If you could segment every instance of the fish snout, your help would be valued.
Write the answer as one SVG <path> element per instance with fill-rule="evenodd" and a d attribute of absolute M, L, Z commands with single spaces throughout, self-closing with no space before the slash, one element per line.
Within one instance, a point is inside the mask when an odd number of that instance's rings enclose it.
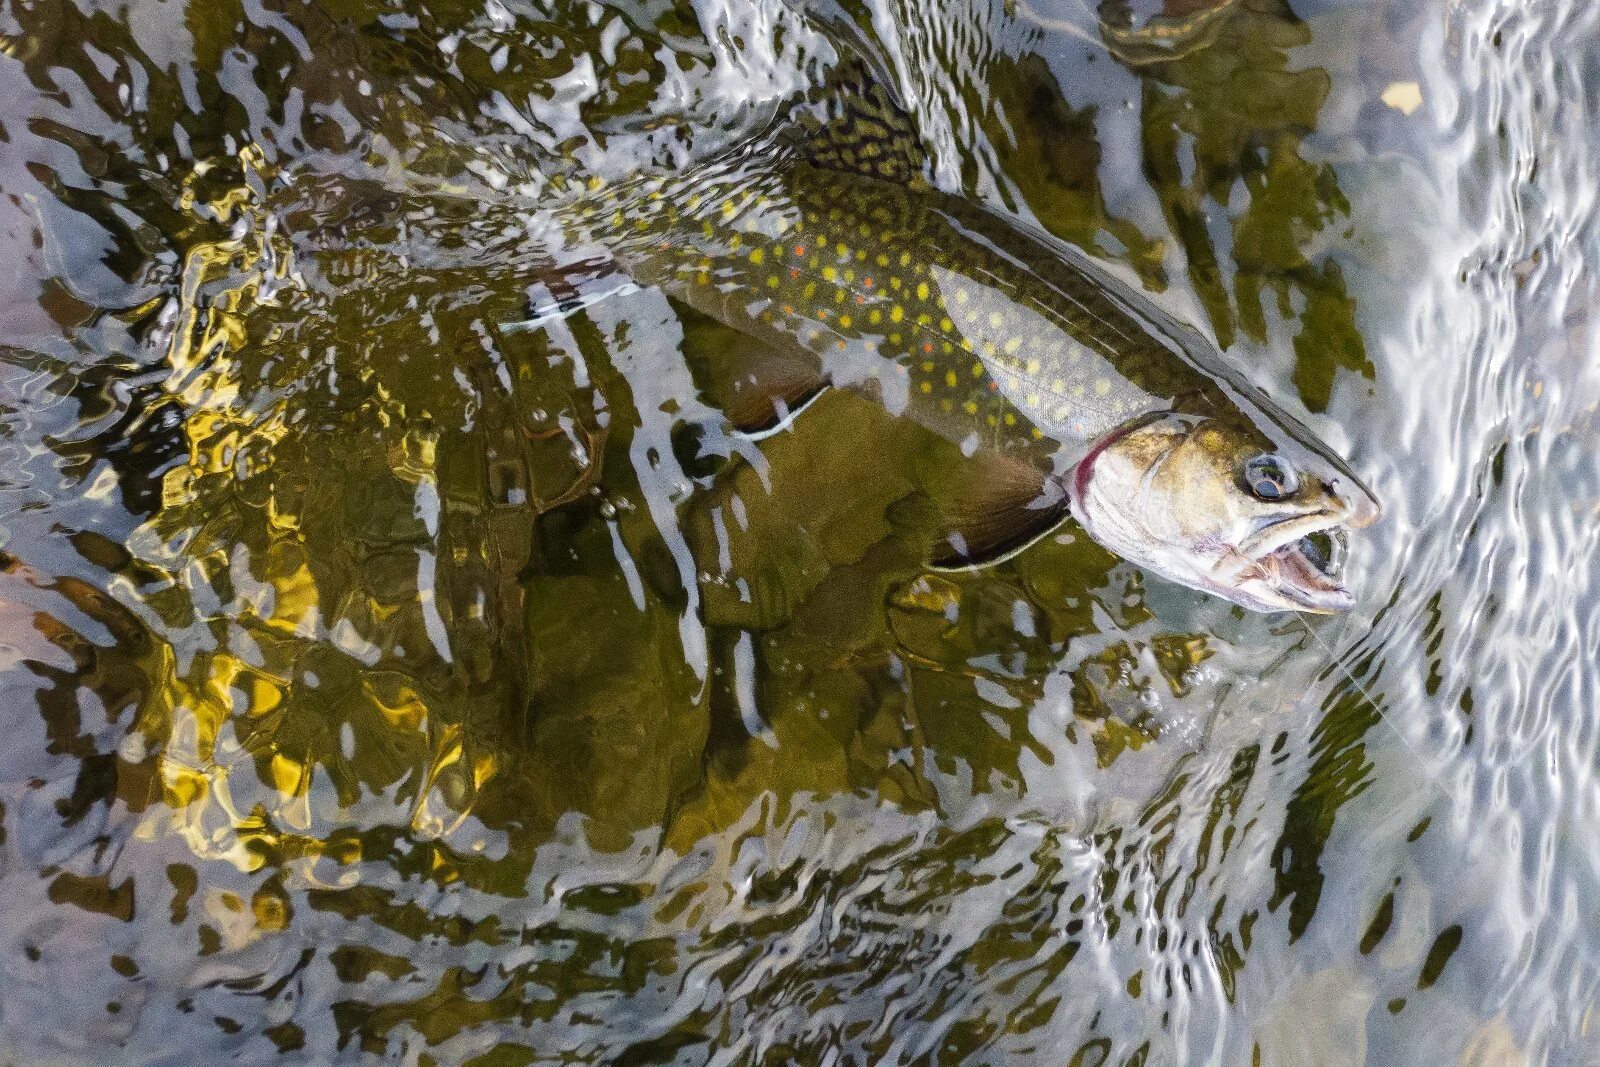
<path fill-rule="evenodd" d="M 1352 478 L 1333 478 L 1326 483 L 1327 492 L 1342 504 L 1343 514 L 1342 524 L 1351 529 L 1361 529 L 1374 524 L 1382 515 L 1383 507 L 1376 495 L 1364 485 Z"/>

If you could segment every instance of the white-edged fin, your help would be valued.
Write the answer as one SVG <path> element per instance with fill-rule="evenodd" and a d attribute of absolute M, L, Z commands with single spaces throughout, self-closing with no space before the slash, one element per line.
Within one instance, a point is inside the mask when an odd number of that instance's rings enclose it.
<path fill-rule="evenodd" d="M 925 482 L 922 488 L 934 510 L 936 540 L 927 562 L 932 570 L 957 571 L 989 566 L 1010 559 L 1059 527 L 1069 517 L 1070 505 L 1063 485 L 1025 460 L 996 453 L 982 454 L 962 465 L 959 471 L 947 471 L 937 486 Z"/>
<path fill-rule="evenodd" d="M 775 422 L 760 428 L 740 429 L 736 428 L 736 432 L 746 440 L 759 442 L 789 429 L 797 418 L 827 392 L 829 388 L 826 384 L 821 384 L 807 394 L 803 394 L 792 407 L 782 398 L 774 398 L 774 404 L 777 417 Z"/>
<path fill-rule="evenodd" d="M 642 289 L 632 278 L 621 274 L 610 273 L 588 278 L 564 278 L 553 285 L 540 282 L 529 288 L 531 317 L 502 324 L 502 332 L 513 333 L 536 331 L 551 323 L 563 320 L 578 312 L 612 298 L 636 293 Z"/>

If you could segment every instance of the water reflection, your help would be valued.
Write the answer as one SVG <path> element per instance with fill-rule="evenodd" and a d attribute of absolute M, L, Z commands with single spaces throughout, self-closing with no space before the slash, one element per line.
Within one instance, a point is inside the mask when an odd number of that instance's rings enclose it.
<path fill-rule="evenodd" d="M 1412 1056 L 1499 1064 L 1579 1047 L 1591 1004 L 1593 940 L 1581 920 L 1592 842 L 1594 477 L 1593 183 L 1584 153 L 1600 60 L 1562 43 L 1593 38 L 1592 14 L 1239 1 L 1212 5 L 577 5 L 218 7 L 18 3 L 0 11 L 0 238 L 20 268 L 0 283 L 9 329 L 0 358 L 0 873 L 0 1028 L 24 1058 L 299 1056 L 318 1063 L 384 1056 L 451 1062 L 996 1062 L 1390 1062 Z M 716 393 L 751 342 L 648 290 L 536 330 L 510 330 L 543 278 L 524 223 L 570 182 L 683 163 L 760 127 L 781 95 L 820 80 L 846 27 L 916 110 L 934 175 L 1108 257 L 1204 320 L 1260 377 L 1354 439 L 1394 505 L 1361 617 L 1315 633 L 1157 584 L 1067 529 L 1000 568 L 944 575 L 921 568 L 909 491 L 949 457 L 865 398 L 835 394 L 759 447 L 725 433 Z M 1421 104 L 1404 113 L 1382 93 L 1413 81 Z"/>

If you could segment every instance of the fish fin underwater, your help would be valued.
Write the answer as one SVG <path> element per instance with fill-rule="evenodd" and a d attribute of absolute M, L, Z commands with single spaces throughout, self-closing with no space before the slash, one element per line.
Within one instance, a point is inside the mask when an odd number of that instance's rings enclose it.
<path fill-rule="evenodd" d="M 538 281 L 530 287 L 528 317 L 501 323 L 499 328 L 506 333 L 532 332 L 596 306 L 612 298 L 626 296 L 641 291 L 641 286 L 625 273 L 610 271 L 593 276 L 580 271 L 569 273 L 552 273 L 547 280 Z"/>
<path fill-rule="evenodd" d="M 818 169 L 854 174 L 920 191 L 931 189 L 926 158 L 914 119 L 864 60 L 847 54 L 820 85 L 798 98 L 785 110 L 781 110 L 771 136 L 773 146 L 789 151 Z"/>
<path fill-rule="evenodd" d="M 898 504 L 893 525 L 909 540 L 925 546 L 923 554 L 930 571 L 959 572 L 990 567 L 1009 560 L 1059 529 L 1071 517 L 1068 493 L 1059 480 L 1023 458 L 1002 453 L 976 453 L 955 463 L 942 449 L 920 453 L 925 457 L 912 474 L 917 489 Z"/>

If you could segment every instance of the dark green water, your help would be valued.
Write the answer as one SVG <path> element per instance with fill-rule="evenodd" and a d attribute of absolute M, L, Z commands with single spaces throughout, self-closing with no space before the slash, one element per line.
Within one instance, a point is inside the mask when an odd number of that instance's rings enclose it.
<path fill-rule="evenodd" d="M 980 0 L 387 3 L 287 0 L 0 0 L 0 1063 L 52 1063 L 1587 1064 L 1600 1046 L 1599 469 L 1600 21 L 1584 0 L 1235 0 L 1231 3 Z M 1006 564 L 970 574 L 924 572 L 892 520 L 925 453 L 919 437 L 871 401 L 841 393 L 758 447 L 728 434 L 712 400 L 717 369 L 749 341 L 647 288 L 535 331 L 511 330 L 541 279 L 526 252 L 563 183 L 683 168 L 763 128 L 780 100 L 822 81 L 845 47 L 865 52 L 910 105 L 938 182 L 1077 243 L 1197 326 L 1364 472 L 1388 507 L 1351 558 L 1357 610 L 1313 623 L 1255 615 L 1142 574 L 1067 528 Z"/>

